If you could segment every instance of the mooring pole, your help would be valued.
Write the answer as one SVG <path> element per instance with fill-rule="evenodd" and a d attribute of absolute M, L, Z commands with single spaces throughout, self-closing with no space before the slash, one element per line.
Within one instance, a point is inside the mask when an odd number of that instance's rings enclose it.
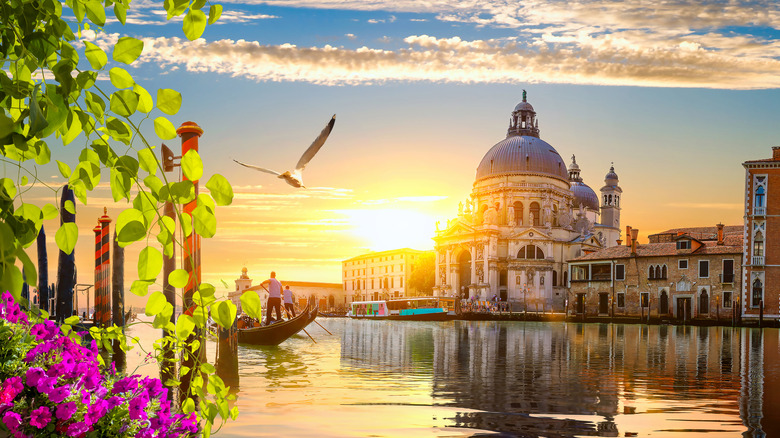
<path fill-rule="evenodd" d="M 38 266 L 38 290 L 39 292 L 38 299 L 39 309 L 49 312 L 49 296 L 48 273 L 48 261 L 46 245 L 46 234 L 42 225 L 37 238 Z"/>
<path fill-rule="evenodd" d="M 163 293 L 168 303 L 172 305 L 175 310 L 176 307 L 176 288 L 170 284 L 168 278 L 171 272 L 175 271 L 176 261 L 176 245 L 172 244 L 170 255 L 164 251 L 163 258 Z M 176 363 L 173 345 L 166 343 L 163 347 L 163 359 L 160 372 L 162 382 L 164 383 L 170 380 L 175 380 L 176 372 Z M 163 215 L 170 218 L 175 222 L 175 214 L 172 202 L 166 201 L 164 205 L 164 211 Z M 170 322 L 175 324 L 175 312 L 172 313 Z M 173 400 L 173 391 L 168 391 L 169 400 Z M 164 329 L 163 329 L 163 336 L 173 335 Z"/>
<path fill-rule="evenodd" d="M 96 271 L 95 294 L 95 324 L 97 327 L 106 328 L 111 325 L 110 286 L 110 260 L 109 225 L 111 220 L 107 215 L 107 210 L 104 206 L 104 214 L 98 220 L 100 226 L 95 228 L 96 234 Z"/>
<path fill-rule="evenodd" d="M 53 309 L 57 322 L 64 322 L 64 320 L 72 315 L 74 289 L 76 282 L 75 248 L 69 255 L 59 249 L 58 267 L 55 304 Z M 60 204 L 60 224 L 71 222 L 75 223 L 75 196 L 68 184 L 64 184 Z M 67 201 L 70 201 L 73 206 L 74 213 L 68 212 L 65 207 Z"/>
<path fill-rule="evenodd" d="M 99 224 L 92 229 L 95 234 L 95 256 L 94 279 L 94 293 L 95 313 L 94 311 L 93 322 L 95 327 L 99 327 L 98 320 L 99 322 L 100 294 L 102 252 L 101 239 L 101 234 L 102 230 Z M 86 293 L 87 297 L 87 307 L 86 311 L 88 317 L 90 312 L 89 297 L 89 292 L 88 289 Z"/>
<path fill-rule="evenodd" d="M 194 226 L 191 226 L 192 232 L 189 236 L 184 236 L 183 260 L 184 268 L 189 274 L 189 279 L 183 291 L 183 308 L 185 312 L 194 307 L 193 296 L 201 282 L 200 249 L 200 237 L 194 230 Z M 205 342 L 200 342 L 197 351 L 183 351 L 182 365 L 188 367 L 191 371 L 184 376 L 180 376 L 181 386 L 180 401 L 184 402 L 188 397 L 196 398 L 191 394 L 190 385 L 193 374 L 199 372 L 195 366 L 195 357 L 198 357 L 201 362 L 205 361 Z M 177 134 L 181 137 L 182 145 L 182 158 L 191 150 L 198 152 L 199 144 L 199 137 L 203 134 L 203 130 L 194 122 L 184 122 L 177 130 Z M 184 205 L 184 212 L 189 214 L 192 221 L 192 214 L 197 205 L 196 199 Z M 204 330 L 196 329 L 189 339 L 188 343 L 195 339 L 203 338 Z M 193 180 L 195 199 L 198 195 L 198 180 Z M 185 174 L 182 178 L 188 179 Z"/>
<path fill-rule="evenodd" d="M 118 244 L 116 230 L 113 235 L 113 255 L 114 263 L 112 267 L 112 315 L 113 325 L 122 328 L 123 334 L 126 323 L 124 303 L 124 249 Z M 126 367 L 126 353 L 122 350 L 119 341 L 114 341 L 112 346 L 113 352 L 113 360 L 118 371 L 125 371 Z"/>

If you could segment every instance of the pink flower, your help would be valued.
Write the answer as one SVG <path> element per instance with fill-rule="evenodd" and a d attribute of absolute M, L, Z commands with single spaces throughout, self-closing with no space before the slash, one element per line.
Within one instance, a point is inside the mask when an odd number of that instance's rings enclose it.
<path fill-rule="evenodd" d="M 63 402 L 70 394 L 70 389 L 66 386 L 61 386 L 55 388 L 48 393 L 49 399 L 52 403 L 58 404 Z"/>
<path fill-rule="evenodd" d="M 32 367 L 27 370 L 26 375 L 26 381 L 27 385 L 33 387 L 37 386 L 41 378 L 45 376 L 44 370 L 39 367 Z"/>
<path fill-rule="evenodd" d="M 67 434 L 70 436 L 77 437 L 88 432 L 90 428 L 83 422 L 77 422 L 68 426 L 67 430 Z"/>
<path fill-rule="evenodd" d="M 14 431 L 18 429 L 22 422 L 21 416 L 17 413 L 11 411 L 7 411 L 3 416 L 3 421 L 6 426 L 9 430 Z"/>
<path fill-rule="evenodd" d="M 73 402 L 66 402 L 66 403 L 58 405 L 56 409 L 56 419 L 62 420 L 69 419 L 77 410 L 77 405 Z"/>
<path fill-rule="evenodd" d="M 33 410 L 31 415 L 30 424 L 40 429 L 42 429 L 48 425 L 51 420 L 51 412 L 47 407 L 43 406 L 37 409 Z"/>
<path fill-rule="evenodd" d="M 24 389 L 21 378 L 17 376 L 14 376 L 4 381 L 1 389 L 0 390 L 0 404 L 9 403 Z"/>

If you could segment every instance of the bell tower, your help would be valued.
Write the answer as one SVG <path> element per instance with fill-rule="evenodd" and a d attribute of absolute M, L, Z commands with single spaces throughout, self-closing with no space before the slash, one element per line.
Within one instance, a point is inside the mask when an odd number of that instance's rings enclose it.
<path fill-rule="evenodd" d="M 517 105 L 511 115 L 509 127 L 507 133 L 507 137 L 518 135 L 521 136 L 529 136 L 539 138 L 539 132 L 538 121 L 536 118 L 536 113 L 532 105 L 527 102 L 527 94 L 526 90 L 523 90 L 522 102 Z"/>
<path fill-rule="evenodd" d="M 618 177 L 614 170 L 614 165 L 611 165 L 609 172 L 605 177 L 605 184 L 600 190 L 602 198 L 601 201 L 601 224 L 605 226 L 620 229 L 620 217 L 622 189 L 618 185 Z"/>

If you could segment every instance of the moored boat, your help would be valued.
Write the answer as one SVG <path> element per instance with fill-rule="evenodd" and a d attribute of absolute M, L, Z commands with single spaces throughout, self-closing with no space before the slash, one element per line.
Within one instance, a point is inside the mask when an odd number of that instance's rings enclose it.
<path fill-rule="evenodd" d="M 439 321 L 454 318 L 454 306 L 451 310 L 450 302 L 445 299 L 440 299 L 436 297 L 417 297 L 415 298 L 403 298 L 386 300 L 366 301 L 354 301 L 347 316 L 357 319 L 381 319 L 427 321 Z"/>
<path fill-rule="evenodd" d="M 293 318 L 271 324 L 272 325 L 238 329 L 238 343 L 257 345 L 278 345 L 303 329 L 316 319 L 318 312 L 318 308 L 307 306 L 300 314 Z"/>

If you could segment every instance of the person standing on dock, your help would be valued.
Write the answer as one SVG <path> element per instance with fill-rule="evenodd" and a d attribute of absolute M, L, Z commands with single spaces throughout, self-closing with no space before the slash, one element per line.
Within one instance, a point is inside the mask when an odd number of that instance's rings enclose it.
<path fill-rule="evenodd" d="M 281 320 L 281 300 L 282 284 L 276 278 L 276 274 L 273 270 L 270 274 L 269 285 L 269 297 L 267 303 L 266 325 L 270 324 L 271 319 L 271 315 L 275 307 L 276 310 L 276 320 Z"/>
<path fill-rule="evenodd" d="M 296 316 L 292 291 L 290 290 L 289 286 L 285 286 L 283 293 L 284 302 L 284 306 L 287 311 L 292 318 Z"/>

